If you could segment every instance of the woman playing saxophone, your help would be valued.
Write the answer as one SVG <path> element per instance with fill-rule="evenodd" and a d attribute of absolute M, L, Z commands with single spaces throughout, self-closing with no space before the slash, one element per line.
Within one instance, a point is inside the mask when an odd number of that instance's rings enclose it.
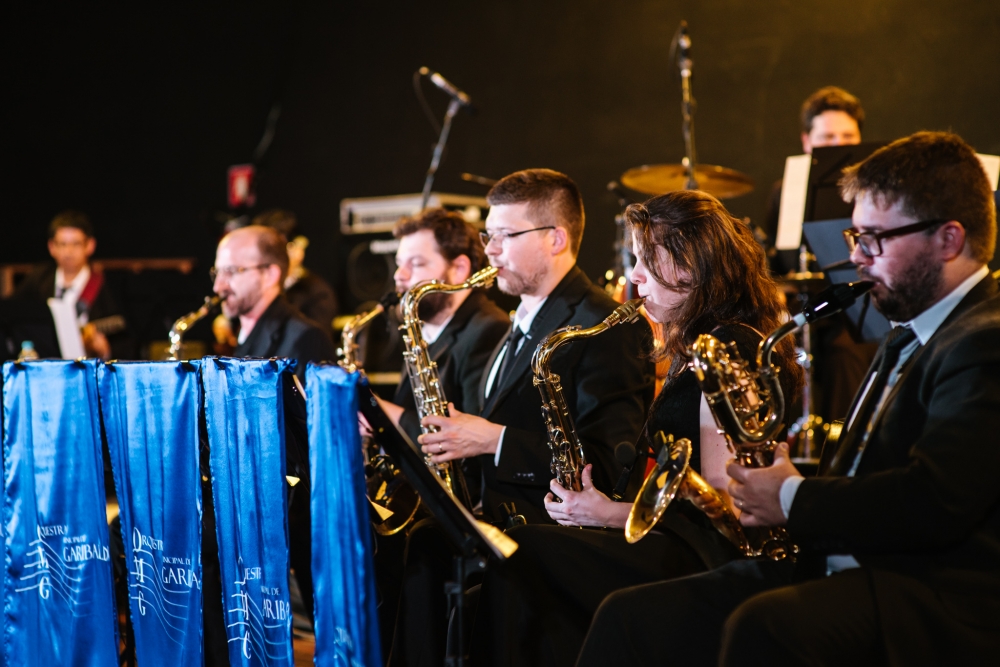
<path fill-rule="evenodd" d="M 594 611 L 605 596 L 618 589 L 699 572 L 740 556 L 738 550 L 713 527 L 710 516 L 732 511 L 727 494 L 725 466 L 731 455 L 689 367 L 688 348 L 703 333 L 734 344 L 744 358 L 753 360 L 760 337 L 782 323 L 782 303 L 762 251 L 745 224 L 731 216 L 717 199 L 698 190 L 669 193 L 629 207 L 625 214 L 636 263 L 631 279 L 657 334 L 656 354 L 671 361 L 664 388 L 652 405 L 632 474 L 643 475 L 646 449 L 655 456 L 668 436 L 692 442 L 691 465 L 711 486 L 691 503 L 673 503 L 656 529 L 635 545 L 627 542 L 623 531 L 633 502 L 615 502 L 593 487 L 589 465 L 582 470 L 582 491 L 570 490 L 553 481 L 545 506 L 549 514 L 560 526 L 524 526 L 510 532 L 521 547 L 504 567 L 488 570 L 482 591 L 474 645 L 487 663 L 528 665 L 573 665 Z M 789 393 L 801 380 L 801 370 L 795 365 L 791 343 L 787 340 L 773 355 Z M 562 527 L 609 527 L 607 532 Z"/>

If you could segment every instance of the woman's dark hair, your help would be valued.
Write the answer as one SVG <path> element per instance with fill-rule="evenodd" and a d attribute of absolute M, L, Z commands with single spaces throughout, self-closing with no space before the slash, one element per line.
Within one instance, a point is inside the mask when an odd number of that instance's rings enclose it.
<path fill-rule="evenodd" d="M 721 325 L 749 324 L 764 337 L 783 323 L 784 307 L 777 284 L 771 276 L 763 250 L 746 224 L 730 215 L 718 199 L 702 191 L 686 190 L 659 195 L 641 204 L 632 204 L 625 210 L 625 217 L 636 255 L 640 257 L 654 279 L 666 287 L 674 287 L 663 278 L 663 261 L 669 261 L 680 279 L 676 287 L 687 290 L 687 296 L 674 312 L 670 322 L 660 326 L 664 346 L 656 352 L 660 358 L 676 358 L 683 355 L 699 334 L 709 333 Z M 775 351 L 774 360 L 782 370 L 782 385 L 789 399 L 802 383 L 802 370 L 795 362 L 793 341 L 786 338 Z"/>

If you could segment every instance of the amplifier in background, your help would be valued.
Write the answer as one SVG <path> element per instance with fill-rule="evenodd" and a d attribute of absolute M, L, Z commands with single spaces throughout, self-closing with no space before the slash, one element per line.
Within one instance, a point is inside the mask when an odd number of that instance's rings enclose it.
<path fill-rule="evenodd" d="M 401 217 L 415 215 L 421 211 L 422 195 L 418 193 L 375 197 L 342 199 L 340 206 L 340 229 L 343 234 L 367 234 L 391 231 L 394 225 Z M 427 207 L 440 207 L 460 212 L 468 222 L 482 227 L 488 208 L 485 198 L 465 195 L 431 192 Z"/>

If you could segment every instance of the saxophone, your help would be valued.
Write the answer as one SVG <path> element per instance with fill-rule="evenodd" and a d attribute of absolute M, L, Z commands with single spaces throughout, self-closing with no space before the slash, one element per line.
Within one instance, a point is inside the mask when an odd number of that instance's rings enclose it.
<path fill-rule="evenodd" d="M 755 370 L 742 360 L 734 344 L 727 345 L 710 335 L 700 335 L 688 351 L 692 359 L 690 365 L 715 419 L 739 464 L 752 468 L 765 467 L 772 463 L 776 436 L 782 431 L 785 406 L 783 392 L 778 379 L 779 370 L 770 360 L 778 343 L 803 325 L 842 311 L 873 287 L 873 283 L 860 281 L 853 283 L 832 285 L 815 297 L 812 303 L 761 341 L 757 349 Z M 656 524 L 674 498 L 687 499 L 701 509 L 711 506 L 710 516 L 714 526 L 747 557 L 763 556 L 773 560 L 794 559 L 799 550 L 781 526 L 748 531 L 744 529 L 719 493 L 689 467 L 691 444 L 686 438 L 675 443 L 657 434 L 665 441 L 657 460 L 657 466 L 647 477 L 629 515 L 626 526 L 626 538 L 631 543 L 637 542 Z"/>
<path fill-rule="evenodd" d="M 373 308 L 354 317 L 344 326 L 341 335 L 341 344 L 337 351 L 339 358 L 337 364 L 349 372 L 363 371 L 363 364 L 359 357 L 359 346 L 355 339 L 359 333 L 369 325 L 379 315 L 383 313 L 386 309 L 395 305 L 399 302 L 399 295 L 394 292 L 389 292 L 381 298 L 379 303 Z"/>
<path fill-rule="evenodd" d="M 692 359 L 690 365 L 716 421 L 740 464 L 750 467 L 765 467 L 773 460 L 774 439 L 783 427 L 784 397 L 778 379 L 778 369 L 770 363 L 771 352 L 781 337 L 772 335 L 762 342 L 758 352 L 758 371 L 754 372 L 741 358 L 734 343 L 725 344 L 713 336 L 704 333 L 698 337 L 688 351 Z M 626 522 L 626 539 L 633 544 L 647 534 L 662 516 L 671 501 L 677 498 L 688 500 L 708 514 L 714 526 L 746 557 L 766 557 L 772 560 L 793 559 L 798 550 L 782 527 L 749 531 L 743 528 L 723 497 L 700 475 L 689 467 L 692 444 L 687 438 L 674 442 L 660 432 L 655 436 L 663 445 L 657 459 L 657 466 L 646 479 Z"/>
<path fill-rule="evenodd" d="M 419 497 L 389 457 L 380 452 L 377 443 L 369 436 L 362 436 L 362 446 L 365 464 L 366 494 L 371 504 L 373 527 L 379 535 L 393 535 L 405 528 L 415 516 L 420 504 Z M 350 373 L 358 372 L 364 375 L 363 363 L 356 337 L 379 315 L 399 303 L 399 295 L 391 291 L 381 298 L 379 303 L 370 310 L 357 315 L 344 326 L 338 351 L 338 365 Z"/>
<path fill-rule="evenodd" d="M 576 431 L 572 416 L 566 404 L 560 376 L 550 370 L 552 356 L 558 347 L 570 341 L 595 336 L 621 323 L 634 322 L 640 315 L 639 309 L 645 299 L 640 298 L 628 301 L 617 308 L 599 324 L 586 329 L 576 325 L 560 328 L 548 335 L 537 347 L 532 357 L 533 383 L 540 391 L 542 402 L 542 415 L 547 429 L 548 443 L 552 452 L 551 471 L 556 479 L 564 488 L 578 491 L 582 489 L 581 475 L 586 462 L 583 448 Z"/>
<path fill-rule="evenodd" d="M 172 361 L 178 360 L 178 356 L 181 352 L 183 341 L 183 337 L 187 330 L 195 323 L 206 316 L 217 306 L 221 303 L 221 297 L 217 296 L 205 297 L 204 303 L 200 308 L 177 319 L 172 326 L 168 334 L 170 344 L 168 350 L 168 355 L 167 360 Z"/>
<path fill-rule="evenodd" d="M 438 377 L 437 364 L 431 358 L 422 333 L 422 323 L 418 315 L 418 304 L 426 295 L 436 292 L 449 293 L 477 287 L 490 287 L 499 271 L 494 267 L 487 267 L 474 274 L 461 284 L 451 285 L 436 281 L 429 281 L 418 284 L 405 293 L 401 300 L 402 323 L 399 327 L 405 347 L 404 361 L 410 379 L 418 414 L 421 420 L 430 415 L 447 416 L 448 402 Z M 433 463 L 429 455 L 425 455 L 425 462 L 435 473 L 450 492 L 456 493 L 451 462 Z M 421 426 L 423 433 L 434 432 L 440 430 L 433 426 Z"/>

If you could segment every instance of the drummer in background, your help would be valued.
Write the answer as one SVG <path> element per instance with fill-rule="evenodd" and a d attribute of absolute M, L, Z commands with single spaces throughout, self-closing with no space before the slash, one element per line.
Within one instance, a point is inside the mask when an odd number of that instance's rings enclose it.
<path fill-rule="evenodd" d="M 840 315 L 819 325 L 812 333 L 815 353 L 814 370 L 814 410 L 827 421 L 843 419 L 877 349 L 877 344 L 863 342 L 846 316 Z M 815 147 L 854 145 L 861 143 L 865 113 L 859 99 L 844 89 L 834 86 L 827 86 L 816 91 L 805 100 L 800 111 L 802 150 L 810 155 Z M 768 236 L 768 243 L 772 243 L 776 235 L 782 187 L 780 179 L 773 187 L 764 220 L 763 229 Z M 798 269 L 798 250 L 777 250 L 770 248 L 768 252 L 772 271 L 781 276 Z"/>
<path fill-rule="evenodd" d="M 812 154 L 813 148 L 822 147 L 860 144 L 862 140 L 861 133 L 865 118 L 865 113 L 858 98 L 840 87 L 828 86 L 815 91 L 804 101 L 800 112 L 802 149 L 805 154 Z M 767 243 L 772 245 L 776 236 L 782 188 L 782 183 L 780 179 L 773 185 L 761 229 L 767 234 Z M 798 250 L 784 251 L 769 250 L 772 270 L 781 276 L 798 268 Z"/>

